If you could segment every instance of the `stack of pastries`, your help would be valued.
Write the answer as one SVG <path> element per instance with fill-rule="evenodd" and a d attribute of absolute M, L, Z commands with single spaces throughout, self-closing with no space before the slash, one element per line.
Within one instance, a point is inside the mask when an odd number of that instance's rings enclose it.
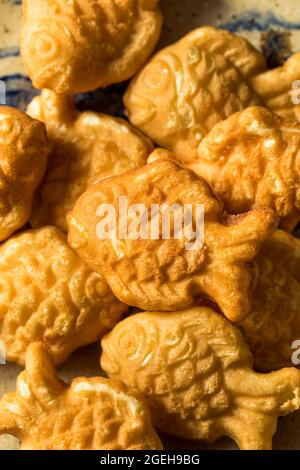
<path fill-rule="evenodd" d="M 160 35 L 162 20 L 158 0 L 73 0 L 25 0 L 21 48 L 26 71 L 41 93 L 29 105 L 26 113 L 7 107 L 0 107 L 0 341 L 4 344 L 7 360 L 26 367 L 17 379 L 16 392 L 4 395 L 0 401 L 0 433 L 18 436 L 22 449 L 117 450 L 162 450 L 160 434 L 211 444 L 222 436 L 230 436 L 242 450 L 271 449 L 278 418 L 300 409 L 300 374 L 295 357 L 295 345 L 300 345 L 300 241 L 292 234 L 300 221 L 300 106 L 292 101 L 290 90 L 300 74 L 300 54 L 293 55 L 283 66 L 269 71 L 264 56 L 241 37 L 212 27 L 201 27 L 151 57 Z M 99 237 L 100 207 L 113 207 L 117 227 L 124 222 L 119 203 L 125 199 L 129 207 L 144 206 L 149 212 L 154 205 L 190 207 L 192 227 L 197 223 L 197 207 L 203 207 L 203 241 L 190 249 L 185 233 L 165 237 L 161 223 L 154 237 L 150 218 L 143 222 L 146 236 L 125 237 L 116 229 L 113 236 Z M 73 95 L 127 80 L 131 79 L 124 97 L 127 119 L 77 109 Z M 57 368 L 79 347 L 98 342 L 101 367 L 107 376 L 90 378 L 81 377 L 66 385 L 58 377 Z"/>

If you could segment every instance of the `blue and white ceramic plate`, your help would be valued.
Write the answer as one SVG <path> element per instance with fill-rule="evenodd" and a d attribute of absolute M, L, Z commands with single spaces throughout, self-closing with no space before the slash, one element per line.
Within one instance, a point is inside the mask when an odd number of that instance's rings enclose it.
<path fill-rule="evenodd" d="M 249 39 L 256 47 L 261 48 L 267 57 L 270 66 L 275 66 L 287 59 L 290 54 L 300 50 L 300 0 L 161 0 L 165 16 L 165 23 L 159 47 L 167 45 L 198 26 L 212 25 L 228 29 Z M 21 0 L 0 0 L 0 80 L 5 83 L 6 93 L 5 99 L 7 105 L 25 109 L 27 104 L 37 93 L 33 88 L 29 79 L 24 73 L 19 48 L 19 39 L 21 20 Z M 77 97 L 78 106 L 82 109 L 92 109 L 120 116 L 123 114 L 122 95 L 126 86 L 124 84 Z M 99 353 L 98 348 L 92 346 L 72 356 L 71 360 L 63 366 L 61 373 L 64 378 L 80 374 L 89 375 L 99 375 L 98 357 Z M 289 417 L 280 421 L 279 428 L 274 440 L 274 449 L 300 449 L 300 413 L 295 413 Z M 6 391 L 14 389 L 16 377 L 20 371 L 19 367 L 12 365 L 0 366 L 0 396 Z M 18 449 L 16 440 L 3 435 L 0 439 L 0 449 Z M 168 441 L 165 445 L 170 448 L 195 448 L 195 445 L 188 445 L 180 442 Z M 231 449 L 234 445 L 228 440 L 223 440 L 211 447 L 217 449 Z M 0 102 L 3 97 L 0 88 Z"/>

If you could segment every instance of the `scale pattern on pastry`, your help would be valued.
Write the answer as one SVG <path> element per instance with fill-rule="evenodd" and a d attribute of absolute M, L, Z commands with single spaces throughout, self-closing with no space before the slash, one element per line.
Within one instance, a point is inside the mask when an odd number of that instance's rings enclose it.
<path fill-rule="evenodd" d="M 278 230 L 265 242 L 255 260 L 258 274 L 253 299 L 251 314 L 239 325 L 253 353 L 255 368 L 262 371 L 270 371 L 293 365 L 294 343 L 300 339 L 300 240 L 284 231 Z"/>
<path fill-rule="evenodd" d="M 125 95 L 124 100 L 130 121 L 139 128 L 155 142 L 161 146 L 173 151 L 185 162 L 197 155 L 197 150 L 200 142 L 216 123 L 249 106 L 263 104 L 263 102 L 251 87 L 250 79 L 267 68 L 263 56 L 244 39 L 226 31 L 204 26 L 193 31 L 174 44 L 158 52 L 132 81 Z"/>
<path fill-rule="evenodd" d="M 252 367 L 253 363 L 251 353 L 240 331 L 221 315 L 206 307 L 195 307 L 191 309 L 165 315 L 160 312 L 141 313 L 130 317 L 118 324 L 102 341 L 102 352 L 101 365 L 111 378 L 122 380 L 128 385 L 136 388 L 147 396 L 154 424 L 159 430 L 178 437 L 212 442 L 224 435 L 232 437 L 242 450 L 272 449 L 272 436 L 276 430 L 278 417 L 286 415 L 300 408 L 300 371 L 294 368 L 288 368 L 268 374 L 260 374 L 253 371 Z"/>
<path fill-rule="evenodd" d="M 282 227 L 288 230 L 293 230 L 300 218 L 300 124 L 296 121 L 291 121 L 260 107 L 251 107 L 230 117 L 226 120 L 217 124 L 205 139 L 200 144 L 197 157 L 187 166 L 200 176 L 206 179 L 216 193 L 222 199 L 228 212 L 236 215 L 257 207 L 271 207 L 280 219 Z"/>
<path fill-rule="evenodd" d="M 50 352 L 42 343 L 34 343 L 28 347 L 26 355 L 26 369 L 18 376 L 16 392 L 9 393 L 3 396 L 0 402 L 0 434 L 13 434 L 20 439 L 22 450 L 162 450 L 162 445 L 151 424 L 149 412 L 146 404 L 138 392 L 130 389 L 121 382 L 98 377 L 92 378 L 76 378 L 69 386 L 60 381 L 54 366 Z"/>
<path fill-rule="evenodd" d="M 159 160 L 133 172 L 101 182 L 89 188 L 77 202 L 68 217 L 68 238 L 71 246 L 93 270 L 102 274 L 117 297 L 124 303 L 146 310 L 154 309 L 166 311 L 175 310 L 193 305 L 198 298 L 208 297 L 216 301 L 226 316 L 233 321 L 240 321 L 249 314 L 251 306 L 252 274 L 248 264 L 255 256 L 263 241 L 271 234 L 275 227 L 273 212 L 267 209 L 259 209 L 240 216 L 226 216 L 221 202 L 215 198 L 206 182 L 190 171 L 182 168 L 170 160 Z M 187 224 L 180 234 L 176 221 L 181 215 L 180 228 L 184 225 L 183 208 L 187 208 L 194 226 L 191 235 L 184 230 L 192 226 Z M 170 232 L 166 233 L 163 223 L 155 224 L 161 214 L 167 214 L 174 207 L 176 216 L 170 218 Z M 201 238 L 201 212 L 199 208 L 204 210 L 204 244 Z M 120 198 L 126 198 L 127 209 L 121 211 Z M 114 211 L 116 216 L 115 231 L 110 218 Z M 128 232 L 120 235 L 119 229 L 128 225 Z M 108 221 L 105 214 L 107 207 L 112 208 Z M 139 216 L 134 209 L 142 205 Z M 153 232 L 153 222 L 158 228 L 157 233 Z M 190 237 L 196 239 L 190 248 Z M 104 233 L 98 232 L 101 224 Z"/>
<path fill-rule="evenodd" d="M 102 179 L 128 172 L 145 164 L 148 156 L 154 148 L 152 143 L 124 120 L 94 112 L 85 112 L 81 113 L 77 110 L 72 97 L 61 97 L 50 91 L 44 90 L 40 96 L 35 98 L 28 107 L 28 113 L 33 117 L 44 122 L 46 126 L 49 139 L 54 148 L 45 177 L 36 197 L 30 222 L 34 228 L 46 225 L 53 225 L 66 232 L 66 214 L 74 205 L 79 196 L 92 184 Z"/>
<path fill-rule="evenodd" d="M 127 80 L 133 76 L 141 67 L 151 54 L 159 38 L 162 24 L 162 18 L 159 8 L 159 0 L 74 0 L 70 1 L 60 0 L 23 0 L 23 26 L 21 44 L 21 50 L 25 68 L 35 87 L 41 89 L 45 88 L 50 89 L 60 94 L 70 94 L 86 92 Z"/>
<path fill-rule="evenodd" d="M 68 246 L 65 235 L 52 226 L 40 229 L 27 231 L 12 238 L 0 246 L 0 339 L 5 344 L 7 360 L 24 365 L 25 351 L 29 344 L 35 341 L 44 340 L 51 349 L 56 363 L 61 363 L 77 348 L 94 342 L 115 325 L 127 308 L 115 298 L 104 279 L 84 264 L 76 253 Z"/>
<path fill-rule="evenodd" d="M 47 139 L 45 128 L 44 124 L 32 119 L 24 113 L 16 109 L 4 106 L 0 106 L 0 164 L 0 241 L 3 241 L 27 223 L 30 216 L 34 194 L 45 172 L 51 147 Z"/>

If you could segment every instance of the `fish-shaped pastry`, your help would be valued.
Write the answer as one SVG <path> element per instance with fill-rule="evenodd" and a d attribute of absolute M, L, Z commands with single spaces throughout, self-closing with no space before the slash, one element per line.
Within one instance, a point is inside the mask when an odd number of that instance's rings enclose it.
<path fill-rule="evenodd" d="M 272 437 L 276 430 L 278 417 L 286 415 L 300 408 L 300 371 L 295 368 L 288 368 L 267 374 L 253 372 L 253 359 L 249 348 L 239 329 L 218 313 L 202 305 L 190 309 L 167 314 L 159 312 L 148 312 L 136 314 L 122 321 L 102 341 L 102 349 L 101 366 L 111 378 L 118 379 L 144 393 L 149 404 L 154 425 L 162 432 L 178 437 L 193 439 L 211 443 L 223 435 L 231 437 L 242 450 L 272 449 Z"/>
<path fill-rule="evenodd" d="M 88 378 L 83 377 L 74 379 L 68 386 L 59 379 L 52 360 L 51 354 L 43 343 L 32 343 L 29 347 L 26 354 L 26 369 L 18 376 L 16 391 L 4 395 L 0 401 L 0 434 L 11 434 L 21 439 L 21 450 L 162 450 L 162 445 L 152 426 L 148 409 L 144 400 L 137 391 L 132 390 L 121 382 L 100 377 Z"/>
<path fill-rule="evenodd" d="M 159 38 L 162 24 L 162 17 L 159 7 L 159 0 L 23 0 L 23 23 L 21 45 L 22 56 L 25 68 L 35 87 L 41 89 L 46 88 L 54 91 L 59 94 L 70 94 L 86 92 L 127 80 L 133 76 L 141 67 L 151 54 Z"/>
<path fill-rule="evenodd" d="M 257 280 L 255 284 L 251 313 L 240 325 L 253 354 L 255 369 L 263 371 L 269 371 L 300 364 L 296 354 L 300 346 L 300 243 L 299 239 L 284 231 L 278 229 L 270 238 L 265 241 L 254 262 L 257 269 Z"/>
<path fill-rule="evenodd" d="M 254 49 L 247 40 L 230 32 L 210 27 L 202 27 L 191 32 L 175 43 L 163 49 L 156 54 L 131 82 L 124 98 L 124 102 L 131 122 L 160 146 L 175 152 L 185 164 L 196 156 L 199 144 L 216 123 L 228 117 L 232 114 L 253 105 L 263 105 L 263 101 L 250 85 L 251 78 L 266 70 L 265 60 L 261 53 Z"/>
<path fill-rule="evenodd" d="M 271 234 L 277 224 L 270 209 L 260 209 L 238 216 L 227 216 L 220 201 L 216 199 L 207 183 L 192 172 L 181 167 L 169 159 L 156 161 L 127 174 L 102 181 L 92 186 L 81 196 L 68 216 L 68 239 L 71 246 L 93 270 L 102 274 L 118 299 L 127 304 L 141 309 L 170 311 L 194 305 L 197 299 L 209 298 L 215 301 L 227 317 L 234 321 L 241 321 L 250 313 L 253 282 L 251 263 L 264 240 Z"/>
<path fill-rule="evenodd" d="M 0 246 L 0 339 L 5 347 L 7 360 L 24 365 L 26 348 L 33 342 L 43 340 L 51 350 L 56 364 L 64 362 L 72 352 L 81 347 L 94 342 L 100 338 L 120 320 L 127 307 L 116 299 L 103 277 L 92 271 L 68 245 L 65 235 L 53 226 L 34 230 L 28 230 L 12 237 Z"/>
<path fill-rule="evenodd" d="M 91 185 L 105 178 L 125 173 L 144 165 L 148 156 L 153 149 L 153 144 L 125 120 L 103 114 L 90 111 L 86 112 L 79 112 L 76 108 L 73 98 L 58 95 L 48 90 L 43 90 L 42 94 L 34 99 L 30 104 L 27 110 L 30 116 L 45 123 L 49 140 L 53 146 L 53 150 L 45 177 L 35 198 L 30 223 L 34 228 L 52 224 L 66 233 L 67 228 L 66 219 L 67 212 L 71 210 L 79 196 Z"/>
<path fill-rule="evenodd" d="M 35 193 L 46 171 L 49 156 L 52 148 L 47 138 L 45 125 L 37 120 L 33 119 L 23 112 L 17 109 L 0 105 L 0 242 L 6 239 L 28 222 L 30 216 Z"/>
<path fill-rule="evenodd" d="M 234 114 L 227 119 L 217 124 L 201 143 L 198 149 L 198 156 L 187 166 L 200 176 L 206 179 L 216 193 L 223 201 L 226 209 L 229 213 L 238 214 L 248 211 L 253 208 L 262 207 L 272 208 L 280 219 L 281 227 L 289 231 L 293 230 L 300 219 L 300 123 L 295 120 L 289 120 L 261 107 L 252 107 Z"/>
<path fill-rule="evenodd" d="M 300 83 L 299 79 L 300 75 L 300 52 L 294 54 L 281 66 L 274 69 L 264 71 L 251 78 L 251 86 L 264 102 L 269 109 L 291 120 L 295 119 L 300 121 Z"/>

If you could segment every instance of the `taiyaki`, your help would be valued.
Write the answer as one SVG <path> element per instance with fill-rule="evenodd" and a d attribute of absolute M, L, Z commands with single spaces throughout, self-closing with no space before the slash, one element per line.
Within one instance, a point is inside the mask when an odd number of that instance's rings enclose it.
<path fill-rule="evenodd" d="M 240 325 L 253 354 L 255 368 L 264 372 L 300 364 L 294 363 L 295 346 L 300 338 L 300 240 L 282 230 L 277 230 L 270 238 L 265 241 L 254 262 L 257 270 L 257 279 L 253 295 L 251 314 Z"/>
<path fill-rule="evenodd" d="M 241 110 L 253 105 L 263 105 L 263 101 L 251 86 L 250 79 L 266 70 L 265 60 L 261 53 L 254 49 L 248 41 L 227 31 L 209 27 L 203 27 L 190 32 L 179 41 L 158 52 L 131 82 L 123 99 L 130 121 L 141 130 L 157 144 L 174 152 L 185 163 L 197 156 L 198 147 L 202 139 L 213 127 L 218 122 Z"/>
<path fill-rule="evenodd" d="M 145 165 L 147 158 L 154 148 L 152 143 L 124 120 L 95 112 L 79 112 L 76 108 L 73 98 L 69 97 L 59 96 L 48 90 L 43 90 L 42 94 L 34 99 L 30 104 L 27 111 L 34 118 L 44 122 L 47 129 L 48 137 L 54 148 L 45 177 L 35 198 L 33 210 L 30 220 L 31 225 L 36 228 L 46 225 L 54 225 L 66 233 L 66 214 L 74 205 L 79 196 L 92 184 L 102 179 L 121 174 Z"/>
<path fill-rule="evenodd" d="M 215 198 L 206 182 L 190 171 L 182 168 L 170 159 L 164 160 L 160 159 L 133 172 L 106 180 L 92 186 L 81 196 L 68 216 L 68 239 L 71 246 L 93 270 L 102 274 L 118 299 L 126 304 L 146 310 L 154 309 L 170 311 L 194 305 L 198 298 L 208 297 L 217 303 L 225 315 L 233 321 L 241 321 L 250 313 L 253 281 L 250 263 L 263 242 L 273 231 L 276 225 L 272 210 L 260 209 L 238 216 L 228 216 L 224 213 L 222 203 Z"/>
<path fill-rule="evenodd" d="M 286 415 L 300 408 L 300 371 L 295 368 L 288 368 L 267 374 L 262 374 L 252 371 L 253 360 L 249 349 L 239 329 L 218 313 L 209 308 L 201 306 L 174 313 L 148 312 L 131 316 L 120 323 L 102 341 L 102 352 L 101 365 L 111 378 L 118 378 L 146 395 L 149 404 L 154 425 L 161 431 L 174 436 L 204 441 L 210 443 L 225 435 L 231 437 L 242 450 L 272 449 L 272 437 L 276 430 L 278 417 Z"/>
<path fill-rule="evenodd" d="M 0 402 L 0 434 L 11 434 L 21 439 L 21 450 L 162 450 L 162 445 L 152 426 L 148 409 L 145 402 L 137 391 L 132 390 L 120 382 L 99 377 L 89 378 L 76 378 L 69 386 L 58 379 L 49 350 L 41 343 L 34 343 L 29 346 L 26 355 L 26 369 L 18 376 L 16 392 L 9 393 L 3 396 Z"/>
<path fill-rule="evenodd" d="M 51 150 L 51 146 L 48 141 L 44 124 L 31 118 L 23 112 L 14 108 L 0 106 L 0 153 L 1 157 L 0 162 L 0 241 L 3 241 L 27 223 L 31 213 L 32 204 L 35 192 L 43 177 L 47 167 L 48 159 Z"/>
<path fill-rule="evenodd" d="M 39 229 L 26 231 L 11 238 L 0 246 L 0 341 L 4 343 L 7 360 L 24 365 L 26 348 L 33 342 L 43 340 L 50 347 L 56 364 L 63 363 L 74 350 L 98 340 L 119 321 L 123 313 L 127 311 L 127 307 L 116 299 L 104 279 L 90 269 L 68 245 L 65 235 L 54 227 L 46 227 Z"/>
<path fill-rule="evenodd" d="M 35 87 L 40 89 L 47 88 L 59 94 L 70 94 L 86 92 L 130 79 L 138 71 L 151 54 L 159 38 L 162 24 L 162 17 L 159 7 L 159 0 L 23 0 L 23 23 L 21 43 L 21 50 L 25 68 Z"/>
<path fill-rule="evenodd" d="M 272 208 L 280 220 L 282 228 L 292 231 L 300 219 L 300 124 L 296 121 L 289 120 L 260 107 L 251 107 L 243 111 L 235 114 L 226 120 L 219 122 L 201 143 L 198 150 L 198 157 L 187 166 L 200 176 L 206 179 L 216 193 L 223 201 L 228 213 L 239 214 L 258 207 L 268 207 Z"/>

